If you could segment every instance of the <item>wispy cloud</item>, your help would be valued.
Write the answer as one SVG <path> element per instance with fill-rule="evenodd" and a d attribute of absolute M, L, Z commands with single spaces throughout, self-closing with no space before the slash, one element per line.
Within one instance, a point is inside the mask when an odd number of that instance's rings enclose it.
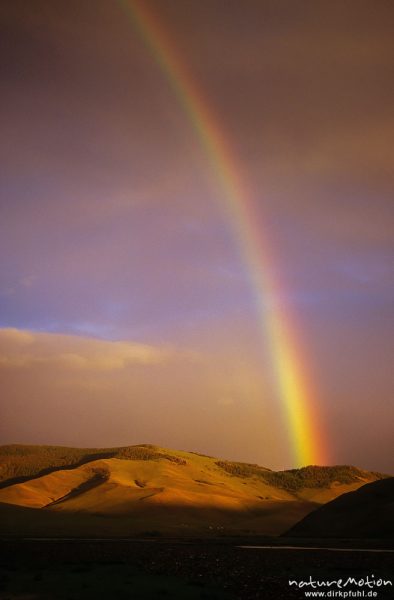
<path fill-rule="evenodd" d="M 169 357 L 169 350 L 149 345 L 122 341 L 109 341 L 75 336 L 32 332 L 7 328 L 0 330 L 0 366 L 13 368 L 28 367 L 35 365 L 44 365 L 72 370 L 115 371 L 124 369 L 133 365 L 152 365 L 164 363 Z"/>

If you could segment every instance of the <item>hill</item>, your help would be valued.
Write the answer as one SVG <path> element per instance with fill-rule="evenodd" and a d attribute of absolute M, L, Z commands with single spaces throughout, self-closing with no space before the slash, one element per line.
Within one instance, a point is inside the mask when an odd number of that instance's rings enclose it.
<path fill-rule="evenodd" d="M 151 460 L 161 457 L 165 457 L 165 453 L 151 445 L 142 445 L 113 448 L 74 448 L 58 446 L 52 446 L 18 445 L 0 445 L 0 488 L 7 486 L 11 483 L 16 483 L 49 473 L 56 469 L 68 469 L 76 467 L 97 459 L 112 458 L 118 458 L 142 460 Z"/>
<path fill-rule="evenodd" d="M 355 491 L 342 495 L 308 515 L 293 527 L 286 535 L 294 537 L 345 538 L 394 538 L 394 477 L 370 483 Z"/>
<path fill-rule="evenodd" d="M 80 449 L 45 446 L 0 446 L 1 483 L 0 496 L 0 534 L 43 535 L 114 535 L 118 536 L 147 535 L 204 535 L 249 534 L 279 535 L 320 505 L 338 496 L 385 476 L 348 466 L 326 467 L 311 466 L 300 469 L 276 472 L 257 465 L 220 460 L 195 453 L 170 450 L 150 445 L 141 445 L 106 449 Z"/>

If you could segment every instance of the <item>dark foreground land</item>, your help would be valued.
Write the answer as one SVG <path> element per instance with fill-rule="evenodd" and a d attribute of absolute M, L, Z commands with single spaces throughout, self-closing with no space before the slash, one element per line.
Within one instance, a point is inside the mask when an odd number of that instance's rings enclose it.
<path fill-rule="evenodd" d="M 197 599 L 283 600 L 305 598 L 305 591 L 311 591 L 311 586 L 300 590 L 289 586 L 288 579 L 329 581 L 353 577 L 357 580 L 374 577 L 394 581 L 394 554 L 387 549 L 381 552 L 366 550 L 349 550 L 349 543 L 331 542 L 332 547 L 342 546 L 342 550 L 314 549 L 291 549 L 277 546 L 272 548 L 240 548 L 239 543 L 247 545 L 247 541 L 225 541 L 103 540 L 2 540 L 0 544 L 0 600 L 37 600 L 42 599 L 77 600 L 81 599 L 140 600 L 152 598 L 192 600 Z M 371 588 L 351 586 L 346 591 L 364 590 L 364 596 L 341 596 L 346 598 L 357 597 L 373 597 L 384 600 L 394 597 L 394 587 L 373 587 L 376 596 L 367 595 Z M 281 540 L 282 544 L 291 545 L 291 540 Z M 335 586 L 327 589 L 337 590 Z"/>

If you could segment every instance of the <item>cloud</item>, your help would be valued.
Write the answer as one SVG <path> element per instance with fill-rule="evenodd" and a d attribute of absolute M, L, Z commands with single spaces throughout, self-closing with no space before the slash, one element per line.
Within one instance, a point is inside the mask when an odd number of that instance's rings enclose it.
<path fill-rule="evenodd" d="M 133 365 L 154 365 L 164 363 L 169 357 L 169 350 L 143 344 L 120 341 L 108 341 L 75 336 L 32 332 L 8 328 L 10 329 L 0 329 L 0 367 L 17 368 L 43 365 L 61 368 L 69 370 L 112 371 L 117 371 L 125 369 Z"/>
<path fill-rule="evenodd" d="M 31 332 L 14 328 L 4 328 L 0 330 L 0 348 L 7 346 L 11 350 L 16 347 L 19 348 L 22 346 L 31 345 L 34 341 L 34 336 Z"/>
<path fill-rule="evenodd" d="M 215 335 L 215 348 L 210 348 L 205 335 L 191 347 L 184 342 L 168 348 L 159 345 L 109 341 L 72 335 L 0 329 L 0 376 L 1 380 L 0 425 L 0 443 L 49 443 L 72 446 L 114 446 L 138 443 L 154 443 L 167 447 L 192 449 L 217 456 L 238 457 L 250 461 L 258 454 L 258 460 L 267 465 L 283 465 L 287 459 L 286 444 L 281 443 L 278 428 L 280 424 L 275 403 L 261 387 L 262 365 L 251 365 L 245 357 L 239 335 L 236 344 L 229 343 L 227 323 L 221 340 Z M 262 433 L 266 444 L 260 445 Z M 212 329 L 206 335 L 212 339 Z M 234 449 L 235 441 L 241 452 Z"/>

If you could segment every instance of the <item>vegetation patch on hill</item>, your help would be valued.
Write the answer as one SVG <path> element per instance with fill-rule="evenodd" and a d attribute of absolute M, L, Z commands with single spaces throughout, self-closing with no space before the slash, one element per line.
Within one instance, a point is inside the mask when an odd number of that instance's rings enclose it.
<path fill-rule="evenodd" d="M 284 489 L 293 492 L 305 488 L 321 488 L 329 486 L 335 482 L 342 484 L 350 484 L 362 480 L 366 474 L 363 471 L 355 467 L 344 465 L 328 467 L 314 466 L 309 466 L 301 468 L 275 472 L 253 464 L 225 461 L 216 461 L 216 465 L 230 475 L 243 478 L 248 478 L 255 477 L 263 480 L 270 485 Z M 388 476 L 373 472 L 372 474 L 378 479 L 382 479 Z"/>
<path fill-rule="evenodd" d="M 187 464 L 186 460 L 174 455 L 169 454 L 154 446 L 148 445 L 140 445 L 138 446 L 131 446 L 117 449 L 115 453 L 112 457 L 115 458 L 130 460 L 152 460 L 165 459 L 176 464 L 183 465 Z"/>

